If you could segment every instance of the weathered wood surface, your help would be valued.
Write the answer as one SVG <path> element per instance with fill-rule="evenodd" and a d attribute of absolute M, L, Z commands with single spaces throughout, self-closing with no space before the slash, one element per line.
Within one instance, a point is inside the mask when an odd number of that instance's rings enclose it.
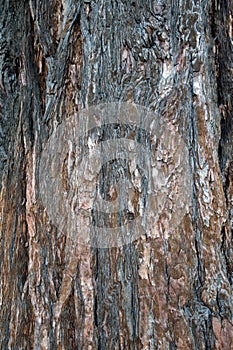
<path fill-rule="evenodd" d="M 120 1 L 98 0 L 94 1 L 46 0 L 17 1 L 1 0 L 0 5 L 1 44 L 0 49 L 0 95 L 1 111 L 0 144 L 1 203 L 0 288 L 0 349 L 141 349 L 233 349 L 232 280 L 233 182 L 232 99 L 233 94 L 232 71 L 233 9 L 231 0 L 198 1 L 194 0 L 174 1 L 152 0 Z M 50 222 L 47 214 L 38 198 L 38 162 L 49 135 L 58 123 L 89 105 L 114 101 L 134 102 L 152 109 L 161 100 L 161 119 L 168 115 L 178 123 L 180 131 L 188 143 L 193 176 L 193 189 L 192 208 L 172 235 L 152 238 L 144 236 L 123 248 L 93 249 L 79 245 L 73 251 L 67 248 L 66 236 L 60 233 Z"/>

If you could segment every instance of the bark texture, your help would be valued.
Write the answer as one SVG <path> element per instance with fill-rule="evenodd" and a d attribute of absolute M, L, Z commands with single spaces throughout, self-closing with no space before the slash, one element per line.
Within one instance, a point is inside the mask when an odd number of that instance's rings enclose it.
<path fill-rule="evenodd" d="M 232 45 L 233 8 L 230 0 L 201 1 L 197 0 L 116 0 L 75 1 L 71 0 L 32 1 L 0 0 L 0 94 L 1 114 L 0 137 L 1 226 L 0 247 L 0 349 L 167 349 L 172 350 L 233 349 L 232 285 L 233 179 L 233 132 L 232 109 L 233 86 L 232 79 L 233 66 Z M 184 217 L 180 226 L 169 237 L 163 230 L 158 238 L 144 236 L 123 248 L 93 249 L 79 245 L 72 249 L 68 244 L 65 236 L 51 224 L 45 209 L 38 198 L 38 163 L 46 141 L 58 123 L 89 105 L 112 101 L 125 101 L 134 102 L 152 109 L 159 104 L 162 118 L 171 118 L 177 125 L 188 145 L 193 176 L 192 210 Z"/>

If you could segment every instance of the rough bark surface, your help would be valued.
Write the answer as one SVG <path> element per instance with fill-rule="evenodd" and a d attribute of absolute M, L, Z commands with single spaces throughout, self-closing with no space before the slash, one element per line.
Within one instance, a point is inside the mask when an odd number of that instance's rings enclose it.
<path fill-rule="evenodd" d="M 0 0 L 0 102 L 1 106 L 0 147 L 1 213 L 0 257 L 0 349 L 7 349 L 194 349 L 233 349 L 232 284 L 233 180 L 233 132 L 232 109 L 233 85 L 232 81 L 233 9 L 231 0 L 169 0 L 118 0 L 75 1 L 71 0 L 31 1 Z M 125 101 L 134 102 L 152 109 L 159 104 L 162 119 L 168 115 L 177 124 L 189 148 L 193 179 L 192 209 L 169 237 L 163 231 L 157 239 L 145 236 L 122 248 L 93 249 L 79 245 L 72 250 L 67 243 L 66 237 L 51 224 L 45 209 L 38 198 L 38 163 L 46 141 L 58 123 L 89 105 L 112 101 Z"/>

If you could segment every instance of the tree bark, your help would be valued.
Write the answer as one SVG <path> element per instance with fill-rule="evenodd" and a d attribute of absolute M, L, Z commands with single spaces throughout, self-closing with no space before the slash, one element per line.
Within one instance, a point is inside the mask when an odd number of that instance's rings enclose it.
<path fill-rule="evenodd" d="M 233 134 L 232 109 L 233 85 L 232 80 L 233 8 L 231 0 L 213 0 L 204 2 L 199 0 L 169 1 L 158 0 L 114 1 L 106 0 L 86 1 L 76 0 L 28 1 L 0 0 L 0 23 L 1 27 L 0 76 L 1 123 L 0 130 L 1 235 L 0 254 L 0 320 L 1 324 L 0 349 L 199 349 L 233 349 L 232 286 L 233 180 Z M 122 247 L 98 248 L 77 244 L 74 249 L 69 245 L 67 236 L 51 223 L 48 213 L 39 198 L 39 162 L 50 135 L 63 121 L 90 106 L 111 102 L 131 102 L 154 110 L 159 106 L 160 118 L 174 122 L 187 145 L 192 173 L 192 206 L 171 234 L 166 234 L 166 227 L 156 238 L 146 233 L 136 240 Z"/>

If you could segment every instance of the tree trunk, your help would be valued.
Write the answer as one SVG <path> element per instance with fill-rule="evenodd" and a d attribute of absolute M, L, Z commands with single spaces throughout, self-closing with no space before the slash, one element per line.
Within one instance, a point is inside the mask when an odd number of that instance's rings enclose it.
<path fill-rule="evenodd" d="M 0 349 L 194 349 L 233 349 L 232 286 L 233 176 L 232 99 L 233 94 L 232 71 L 233 9 L 231 0 L 213 0 L 204 2 L 199 0 L 169 1 L 135 0 L 95 0 L 91 1 L 77 0 L 27 1 L 1 0 L 0 21 L 1 26 L 0 83 L 1 124 L 0 166 L 1 200 L 0 291 L 1 319 Z M 166 226 L 163 219 L 167 212 L 160 212 L 156 227 L 124 245 L 103 247 L 71 241 L 70 227 L 64 232 L 51 218 L 51 214 L 40 196 L 40 168 L 46 154 L 51 135 L 55 131 L 69 119 L 79 115 L 88 107 L 104 103 L 110 106 L 112 102 L 129 104 L 144 107 L 156 114 L 159 122 L 177 130 L 183 139 L 188 151 L 191 183 L 191 205 L 173 228 L 173 220 Z M 55 198 L 51 212 L 60 212 Z M 185 202 L 189 195 L 180 198 Z"/>

